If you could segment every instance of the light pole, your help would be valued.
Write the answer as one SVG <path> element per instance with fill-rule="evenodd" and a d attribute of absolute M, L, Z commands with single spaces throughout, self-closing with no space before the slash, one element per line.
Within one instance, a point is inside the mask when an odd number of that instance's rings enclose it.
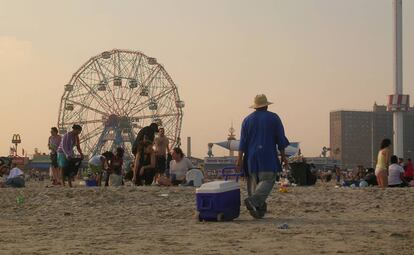
<path fill-rule="evenodd" d="M 404 111 L 407 111 L 409 106 L 409 95 L 403 95 L 403 85 L 402 81 L 403 77 L 402 33 L 402 0 L 394 0 L 393 17 L 394 15 L 394 94 L 389 96 L 388 101 L 388 110 L 393 111 L 393 134 L 394 154 L 402 158 L 404 157 L 404 146 L 403 142 L 404 138 L 404 124 L 403 119 L 404 115 Z"/>

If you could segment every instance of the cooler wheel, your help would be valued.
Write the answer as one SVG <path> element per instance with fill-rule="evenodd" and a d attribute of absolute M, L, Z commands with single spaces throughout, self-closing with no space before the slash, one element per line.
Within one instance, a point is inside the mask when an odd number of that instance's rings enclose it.
<path fill-rule="evenodd" d="M 223 221 L 224 221 L 224 213 L 218 213 L 217 216 L 217 221 L 220 221 L 218 222 Z"/>
<path fill-rule="evenodd" d="M 203 220 L 200 216 L 200 212 L 197 211 L 195 214 L 195 219 L 200 222 L 204 221 Z"/>

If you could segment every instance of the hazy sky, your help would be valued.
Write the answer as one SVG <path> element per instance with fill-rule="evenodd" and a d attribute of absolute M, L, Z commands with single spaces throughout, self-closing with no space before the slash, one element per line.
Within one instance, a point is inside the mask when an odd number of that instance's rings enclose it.
<path fill-rule="evenodd" d="M 179 92 L 186 105 L 184 114 L 182 137 L 192 136 L 193 155 L 206 156 L 208 142 L 223 141 L 232 120 L 239 136 L 241 120 L 251 111 L 248 107 L 257 93 L 265 93 L 274 104 L 269 109 L 278 113 L 284 122 L 288 138 L 292 141 L 300 141 L 305 155 L 312 156 L 319 154 L 322 147 L 329 144 L 329 112 L 338 109 L 371 109 L 373 102 L 384 103 L 387 95 L 392 93 L 393 75 L 392 0 L 276 0 L 270 1 L 208 0 L 88 1 L 84 0 L 72 1 L 37 1 L 0 0 L 0 154 L 7 154 L 13 133 L 19 133 L 23 140 L 22 147 L 31 153 L 36 146 L 45 152 L 49 128 L 57 123 L 59 103 L 63 88 L 73 73 L 89 58 L 105 50 L 116 48 L 139 50 L 158 59 L 179 86 Z M 414 0 L 403 0 L 404 26 L 404 92 L 414 95 Z M 224 155 L 224 151 L 215 147 L 215 155 Z"/>

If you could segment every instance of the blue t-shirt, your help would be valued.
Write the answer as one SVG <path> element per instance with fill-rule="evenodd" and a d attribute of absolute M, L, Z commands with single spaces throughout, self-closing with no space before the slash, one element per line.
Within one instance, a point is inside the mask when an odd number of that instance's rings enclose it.
<path fill-rule="evenodd" d="M 247 158 L 247 167 L 250 172 L 272 172 L 281 171 L 281 165 L 278 157 L 277 150 L 285 149 L 289 144 L 288 138 L 286 138 L 283 125 L 278 115 L 272 112 L 260 110 L 258 110 L 246 117 L 242 123 L 239 150 L 245 153 L 245 157 Z"/>

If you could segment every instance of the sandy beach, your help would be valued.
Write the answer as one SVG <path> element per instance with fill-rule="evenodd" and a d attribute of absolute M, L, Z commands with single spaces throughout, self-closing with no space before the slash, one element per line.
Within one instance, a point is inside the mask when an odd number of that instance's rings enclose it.
<path fill-rule="evenodd" d="M 335 188 L 333 183 L 327 184 L 319 184 L 313 187 L 290 187 L 288 193 L 279 193 L 275 188 L 269 200 L 269 212 L 263 220 L 253 220 L 243 205 L 240 218 L 231 222 L 199 222 L 194 219 L 195 205 L 195 192 L 193 188 L 140 187 L 96 188 L 76 187 L 72 189 L 59 187 L 45 188 L 46 183 L 31 182 L 25 189 L 0 189 L 0 254 L 257 254 L 414 254 L 414 218 L 412 206 L 414 201 L 414 188 L 398 188 L 382 190 L 377 188 L 354 189 L 348 188 Z M 15 198 L 20 194 L 24 196 L 24 204 L 18 205 Z M 277 228 L 281 223 L 288 223 L 289 229 L 285 230 Z M 244 188 L 241 194 L 244 198 L 245 192 Z"/>

